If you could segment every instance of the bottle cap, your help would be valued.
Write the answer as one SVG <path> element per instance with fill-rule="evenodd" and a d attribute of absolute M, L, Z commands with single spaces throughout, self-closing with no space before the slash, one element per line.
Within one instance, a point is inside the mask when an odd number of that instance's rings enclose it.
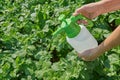
<path fill-rule="evenodd" d="M 88 21 L 88 25 L 91 25 L 92 27 L 93 23 L 91 21 L 84 17 L 80 14 L 76 16 L 72 16 L 69 18 L 65 19 L 65 15 L 60 15 L 60 17 L 58 18 L 62 23 L 60 27 L 61 28 L 56 29 L 58 30 L 54 32 L 53 35 L 54 37 L 58 35 L 60 33 L 64 31 L 69 38 L 73 38 L 77 36 L 79 33 L 81 29 L 78 23 L 76 22 L 79 20 L 83 20 L 87 19 Z"/>

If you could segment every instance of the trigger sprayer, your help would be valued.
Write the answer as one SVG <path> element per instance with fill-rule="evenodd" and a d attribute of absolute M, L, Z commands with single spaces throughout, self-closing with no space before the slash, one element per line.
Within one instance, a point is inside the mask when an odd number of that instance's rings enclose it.
<path fill-rule="evenodd" d="M 88 25 L 90 26 L 94 26 L 93 25 L 92 21 L 84 17 L 84 16 L 80 14 L 76 16 L 72 16 L 69 18 L 65 19 L 65 15 L 61 15 L 59 18 L 60 21 L 62 22 L 60 28 L 56 29 L 58 30 L 54 32 L 53 35 L 55 37 L 62 32 L 65 32 L 66 33 L 66 37 L 67 41 L 76 51 L 80 53 L 86 50 L 94 48 L 98 46 L 98 44 L 96 40 L 95 39 L 87 29 L 84 24 L 80 24 L 80 25 L 76 22 L 79 20 L 86 20 L 88 21 Z"/>

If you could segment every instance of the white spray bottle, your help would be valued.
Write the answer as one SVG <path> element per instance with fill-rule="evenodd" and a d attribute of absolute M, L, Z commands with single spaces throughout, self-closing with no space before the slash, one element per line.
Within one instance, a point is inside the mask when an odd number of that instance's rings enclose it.
<path fill-rule="evenodd" d="M 75 16 L 71 16 L 70 18 L 64 19 L 66 17 L 63 15 L 62 14 L 59 18 L 59 20 L 63 21 L 62 22 L 61 26 L 58 30 L 53 33 L 53 36 L 55 36 L 61 32 L 64 31 L 66 34 L 66 38 L 68 43 L 79 53 L 84 52 L 86 50 L 88 50 L 94 48 L 98 46 L 98 44 L 96 40 L 87 29 L 83 24 L 79 24 L 81 25 L 77 24 L 78 19 L 79 20 L 84 20 L 82 19 L 86 20 L 84 19 L 88 20 L 88 25 L 91 25 L 92 27 L 93 24 L 90 20 L 86 18 L 81 15 Z"/>

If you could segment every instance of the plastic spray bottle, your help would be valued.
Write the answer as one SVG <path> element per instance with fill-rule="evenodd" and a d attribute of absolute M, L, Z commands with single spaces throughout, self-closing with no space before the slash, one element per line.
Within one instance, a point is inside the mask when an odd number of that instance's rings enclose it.
<path fill-rule="evenodd" d="M 76 22 L 79 20 L 86 20 L 88 21 L 88 25 L 91 26 L 93 26 L 93 23 L 88 19 L 81 15 L 76 16 L 72 16 L 69 18 L 65 19 L 65 15 L 61 15 L 59 18 L 59 20 L 63 21 L 62 22 L 61 27 L 54 32 L 53 35 L 54 37 L 58 35 L 56 34 L 58 34 L 64 31 L 66 34 L 66 38 L 68 43 L 79 53 L 84 52 L 86 50 L 88 50 L 94 48 L 98 46 L 98 44 L 96 40 L 87 29 L 84 24 L 80 24 L 80 25 Z"/>

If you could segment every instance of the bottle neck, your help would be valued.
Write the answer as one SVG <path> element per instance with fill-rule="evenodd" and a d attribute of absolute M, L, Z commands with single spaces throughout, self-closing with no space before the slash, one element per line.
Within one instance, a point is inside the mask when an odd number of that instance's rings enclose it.
<path fill-rule="evenodd" d="M 69 38 L 73 38 L 77 36 L 80 32 L 81 28 L 80 27 L 77 23 L 73 23 L 73 22 L 69 25 L 71 26 L 66 27 L 65 30 L 66 34 Z"/>

